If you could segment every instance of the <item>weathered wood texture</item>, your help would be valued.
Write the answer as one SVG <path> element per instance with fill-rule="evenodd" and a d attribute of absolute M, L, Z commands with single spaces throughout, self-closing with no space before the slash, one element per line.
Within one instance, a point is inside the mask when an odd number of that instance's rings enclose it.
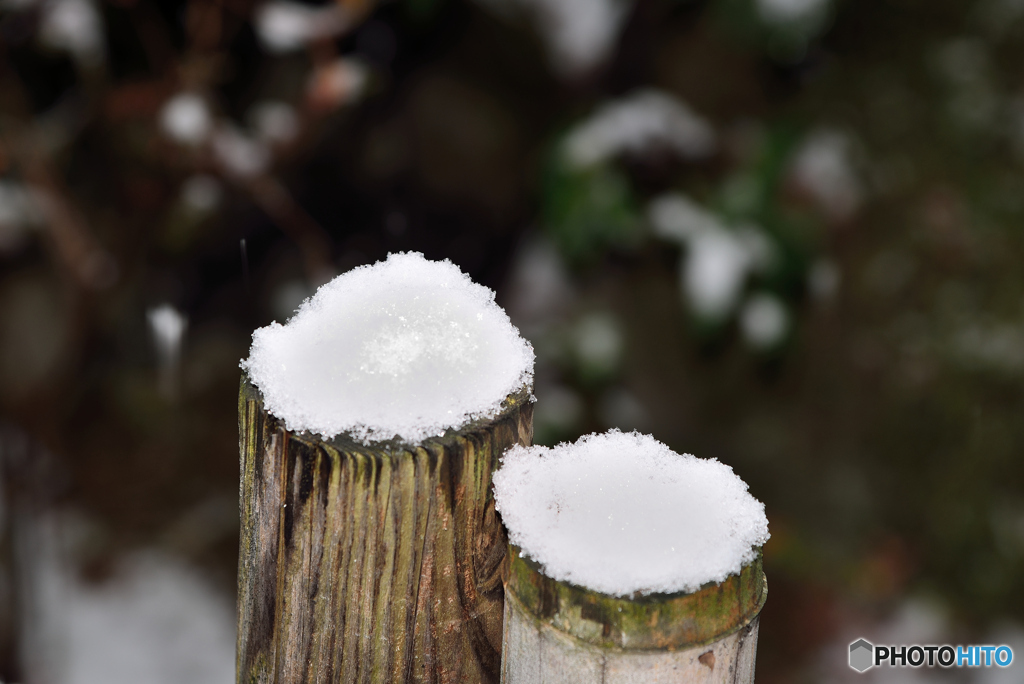
<path fill-rule="evenodd" d="M 609 596 L 547 578 L 513 547 L 510 574 L 506 587 L 502 680 L 503 684 L 753 684 L 759 613 L 767 597 L 767 586 L 759 557 L 739 574 L 690 594 L 654 595 L 629 599 Z"/>
<path fill-rule="evenodd" d="M 342 438 L 325 442 L 305 434 L 293 434 L 264 409 L 258 392 L 243 379 L 239 402 L 242 525 L 239 564 L 237 679 L 238 683 L 497 682 L 499 677 L 503 603 L 502 577 L 507 561 L 507 540 L 494 508 L 490 477 L 503 450 L 514 444 L 529 444 L 532 438 L 532 409 L 528 390 L 509 398 L 500 416 L 416 445 L 386 444 L 369 447 Z"/>

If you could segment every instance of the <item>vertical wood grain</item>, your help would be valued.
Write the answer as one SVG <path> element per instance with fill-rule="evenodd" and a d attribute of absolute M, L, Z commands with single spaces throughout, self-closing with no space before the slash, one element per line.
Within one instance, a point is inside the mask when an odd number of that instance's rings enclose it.
<path fill-rule="evenodd" d="M 532 408 L 526 392 L 511 396 L 500 416 L 416 445 L 385 444 L 368 447 L 342 438 L 329 441 L 287 431 L 281 421 L 264 411 L 258 392 L 243 380 L 239 401 L 241 476 L 237 681 L 241 684 L 286 683 L 497 682 L 499 677 L 503 603 L 502 572 L 507 559 L 507 542 L 491 496 L 491 475 L 503 450 L 514 444 L 529 444 L 532 438 Z"/>
<path fill-rule="evenodd" d="M 753 684 L 760 612 L 768 596 L 760 553 L 737 574 L 693 592 L 626 597 L 611 596 L 544 576 L 542 568 L 512 547 L 506 594 L 501 684 Z"/>

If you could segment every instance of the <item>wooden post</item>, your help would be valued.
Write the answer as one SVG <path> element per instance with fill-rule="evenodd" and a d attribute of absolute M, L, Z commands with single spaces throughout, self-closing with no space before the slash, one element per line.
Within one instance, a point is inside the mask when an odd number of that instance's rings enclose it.
<path fill-rule="evenodd" d="M 688 594 L 657 594 L 630 599 L 610 596 L 545 577 L 535 563 L 520 556 L 519 549 L 512 547 L 510 575 L 506 587 L 502 676 L 503 684 L 722 684 L 753 684 L 759 613 L 768 595 L 760 555 L 738 575 Z"/>
<path fill-rule="evenodd" d="M 507 570 L 507 539 L 494 509 L 490 475 L 506 447 L 532 441 L 532 408 L 528 388 L 508 398 L 499 416 L 415 445 L 389 443 L 367 446 L 342 437 L 327 441 L 290 431 L 264 408 L 258 391 L 243 377 L 239 401 L 241 476 L 237 683 L 242 684 L 329 682 L 497 682 L 499 676 L 503 602 L 502 576 Z"/>

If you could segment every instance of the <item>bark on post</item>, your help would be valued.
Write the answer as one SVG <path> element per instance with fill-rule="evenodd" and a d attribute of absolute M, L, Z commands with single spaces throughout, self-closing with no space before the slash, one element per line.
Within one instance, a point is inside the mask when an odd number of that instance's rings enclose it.
<path fill-rule="evenodd" d="M 666 594 L 627 598 L 613 597 L 545 577 L 533 562 L 520 556 L 519 549 L 511 547 L 511 570 L 506 586 L 502 684 L 696 684 L 753 684 L 759 613 L 768 595 L 760 555 L 739 574 L 690 594 Z"/>
<path fill-rule="evenodd" d="M 239 401 L 242 522 L 239 567 L 237 678 L 238 684 L 318 682 L 496 682 L 499 677 L 503 603 L 502 576 L 507 564 L 507 539 L 494 510 L 490 475 L 506 447 L 532 441 L 532 407 L 527 389 L 508 398 L 500 415 L 414 446 L 392 443 L 367 446 L 342 438 L 327 441 L 289 431 L 264 408 L 258 391 L 243 378 Z"/>

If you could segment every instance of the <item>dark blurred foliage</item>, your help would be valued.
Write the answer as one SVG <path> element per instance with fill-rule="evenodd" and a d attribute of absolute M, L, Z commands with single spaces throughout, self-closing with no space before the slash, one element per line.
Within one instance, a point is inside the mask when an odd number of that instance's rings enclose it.
<path fill-rule="evenodd" d="M 808 678 L 815 651 L 850 622 L 875 619 L 914 595 L 939 603 L 966 634 L 981 634 L 999 619 L 1024 619 L 1024 384 L 1024 298 L 1020 223 L 1024 217 L 1024 5 L 1010 0 L 773 3 L 812 10 L 773 20 L 769 0 L 640 0 L 630 5 L 607 54 L 565 69 L 546 35 L 515 2 L 454 0 L 342 1 L 344 26 L 277 53 L 262 42 L 247 0 L 113 0 L 92 6 L 99 38 L 43 39 L 50 3 L 7 1 L 0 11 L 0 401 L 4 418 L 54 454 L 53 481 L 63 503 L 86 513 L 99 529 L 81 554 L 81 571 L 99 580 L 124 550 L 156 544 L 191 558 L 232 590 L 236 563 L 237 385 L 252 329 L 281 319 L 329 276 L 407 249 L 450 260 L 492 289 L 537 350 L 538 441 L 551 442 L 613 427 L 651 432 L 677 450 L 728 462 L 767 506 L 773 537 L 764 551 L 772 593 L 762 620 L 759 682 Z M 591 164 L 567 163 L 566 142 L 609 103 L 626 101 L 641 87 L 669 94 L 704 121 L 715 143 L 705 151 L 659 140 L 633 150 L 621 145 Z M 179 358 L 159 351 L 146 315 L 167 303 L 188 319 Z M 209 119 L 194 141 L 167 128 L 168 103 L 185 92 Z M 717 309 L 697 306 L 703 269 L 736 282 Z M 681 197 L 690 211 L 675 237 L 655 217 L 652 200 Z M 276 103 L 280 134 L 252 118 L 268 100 Z M 699 263 L 704 250 L 743 265 L 723 271 Z"/>

